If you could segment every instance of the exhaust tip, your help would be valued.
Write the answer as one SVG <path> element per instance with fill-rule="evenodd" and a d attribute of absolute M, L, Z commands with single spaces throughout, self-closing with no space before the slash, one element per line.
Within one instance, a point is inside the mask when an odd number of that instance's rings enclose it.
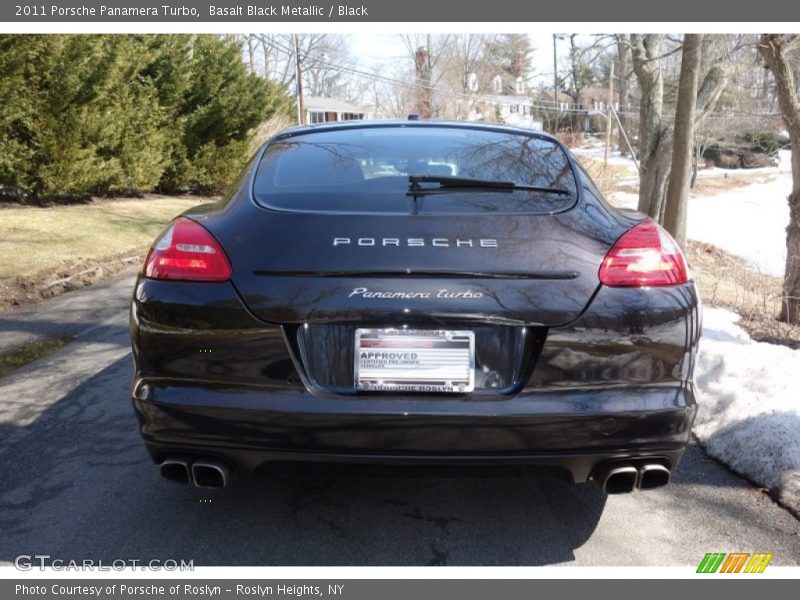
<path fill-rule="evenodd" d="M 621 466 L 610 469 L 603 486 L 604 492 L 608 494 L 619 494 L 632 492 L 636 486 L 638 477 L 638 473 L 635 467 L 631 466 Z"/>
<path fill-rule="evenodd" d="M 671 474 L 669 470 L 664 466 L 660 464 L 648 464 L 641 467 L 638 486 L 640 490 L 645 490 L 654 489 L 665 486 L 670 482 Z"/>
<path fill-rule="evenodd" d="M 212 459 L 198 459 L 192 465 L 191 469 L 194 485 L 199 488 L 219 488 L 227 486 L 230 480 L 230 472 L 227 466 L 220 462 Z"/>
<path fill-rule="evenodd" d="M 639 474 L 636 468 L 630 464 L 620 463 L 608 463 L 598 467 L 592 478 L 601 488 L 605 494 L 619 494 L 632 492 L 636 487 Z"/>
<path fill-rule="evenodd" d="M 186 484 L 190 483 L 190 472 L 188 462 L 182 458 L 171 457 L 166 459 L 160 463 L 160 473 L 163 478 L 177 483 Z"/>

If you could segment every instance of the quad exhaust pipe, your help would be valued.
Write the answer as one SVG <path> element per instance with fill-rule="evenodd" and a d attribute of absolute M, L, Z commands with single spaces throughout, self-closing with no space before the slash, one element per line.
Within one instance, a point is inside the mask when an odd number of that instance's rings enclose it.
<path fill-rule="evenodd" d="M 630 493 L 635 489 L 648 490 L 666 486 L 670 481 L 671 474 L 669 469 L 661 463 L 645 463 L 635 466 L 630 463 L 617 462 L 601 464 L 591 477 L 606 494 L 615 494 Z"/>
<path fill-rule="evenodd" d="M 191 461 L 183 457 L 169 457 L 162 462 L 159 467 L 161 476 L 166 479 L 183 484 L 188 484 L 191 480 Z"/>
<path fill-rule="evenodd" d="M 227 464 L 214 458 L 204 458 L 194 459 L 177 456 L 169 456 L 159 464 L 161 476 L 171 481 L 184 484 L 192 483 L 199 488 L 217 488 L 226 487 L 231 482 L 231 471 Z"/>
<path fill-rule="evenodd" d="M 636 468 L 630 464 L 620 463 L 608 463 L 599 467 L 593 478 L 596 483 L 600 486 L 604 493 L 609 494 L 619 494 L 632 492 L 636 487 L 638 476 L 638 472 Z"/>
<path fill-rule="evenodd" d="M 638 489 L 645 490 L 654 489 L 665 486 L 670 482 L 671 476 L 670 470 L 663 465 L 659 464 L 646 464 L 639 469 L 639 476 L 637 484 Z"/>
<path fill-rule="evenodd" d="M 194 461 L 191 468 L 194 485 L 199 488 L 217 488 L 226 487 L 230 481 L 230 470 L 225 464 L 215 459 L 199 459 Z"/>
<path fill-rule="evenodd" d="M 669 468 L 659 463 L 648 463 L 636 464 L 621 462 L 608 462 L 600 465 L 591 476 L 594 482 L 607 494 L 617 494 L 630 493 L 636 489 L 643 490 L 657 489 L 670 483 L 671 475 Z M 163 478 L 182 484 L 193 484 L 199 488 L 220 488 L 228 486 L 231 480 L 231 471 L 227 464 L 214 458 L 201 458 L 195 459 L 179 456 L 169 456 L 159 464 L 159 469 Z"/>

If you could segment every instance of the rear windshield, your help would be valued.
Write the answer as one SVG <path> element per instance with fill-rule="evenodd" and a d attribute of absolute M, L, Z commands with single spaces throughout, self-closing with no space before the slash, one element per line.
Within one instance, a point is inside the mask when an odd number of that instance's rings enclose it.
<path fill-rule="evenodd" d="M 471 128 L 403 126 L 346 129 L 305 133 L 278 140 L 269 145 L 260 163 L 254 185 L 256 200 L 266 207 L 292 211 L 360 213 L 407 213 L 411 211 L 428 214 L 491 212 L 514 213 L 551 213 L 566 210 L 575 204 L 577 195 L 575 179 L 565 152 L 552 141 L 537 136 Z M 409 175 L 424 175 L 512 182 L 516 184 L 566 190 L 567 194 L 524 190 L 450 189 L 444 194 L 409 196 Z M 440 187 L 437 183 L 426 184 L 425 189 Z"/>

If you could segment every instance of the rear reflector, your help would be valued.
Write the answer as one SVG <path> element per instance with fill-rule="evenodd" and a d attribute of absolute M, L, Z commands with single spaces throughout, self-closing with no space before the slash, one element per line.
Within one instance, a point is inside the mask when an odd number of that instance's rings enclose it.
<path fill-rule="evenodd" d="M 230 263 L 218 242 L 207 230 L 197 223 L 187 218 L 182 217 L 175 220 L 155 245 L 151 248 L 144 265 L 143 273 L 147 278 L 192 281 L 201 281 L 212 282 L 227 281 L 231 275 Z"/>
<path fill-rule="evenodd" d="M 599 271 L 599 279 L 603 285 L 617 287 L 665 286 L 685 283 L 688 278 L 686 261 L 676 242 L 666 231 L 653 221 L 648 219 L 636 225 L 618 239 L 606 256 Z"/>

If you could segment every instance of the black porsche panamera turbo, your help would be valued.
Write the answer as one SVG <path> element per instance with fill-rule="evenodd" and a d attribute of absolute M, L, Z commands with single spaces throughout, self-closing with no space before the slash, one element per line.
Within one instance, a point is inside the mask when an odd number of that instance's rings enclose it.
<path fill-rule="evenodd" d="M 208 487 L 225 486 L 235 474 L 246 478 L 271 461 L 357 461 L 395 463 L 510 463 L 544 465 L 565 468 L 577 483 L 593 479 L 611 494 L 666 485 L 687 444 L 696 410 L 693 373 L 700 328 L 700 301 L 679 248 L 666 232 L 642 214 L 610 208 L 583 168 L 559 141 L 543 133 L 490 124 L 413 121 L 368 121 L 293 128 L 273 137 L 258 151 L 228 195 L 219 202 L 191 209 L 171 223 L 153 244 L 135 287 L 130 318 L 135 371 L 131 394 L 145 444 L 166 479 Z"/>

